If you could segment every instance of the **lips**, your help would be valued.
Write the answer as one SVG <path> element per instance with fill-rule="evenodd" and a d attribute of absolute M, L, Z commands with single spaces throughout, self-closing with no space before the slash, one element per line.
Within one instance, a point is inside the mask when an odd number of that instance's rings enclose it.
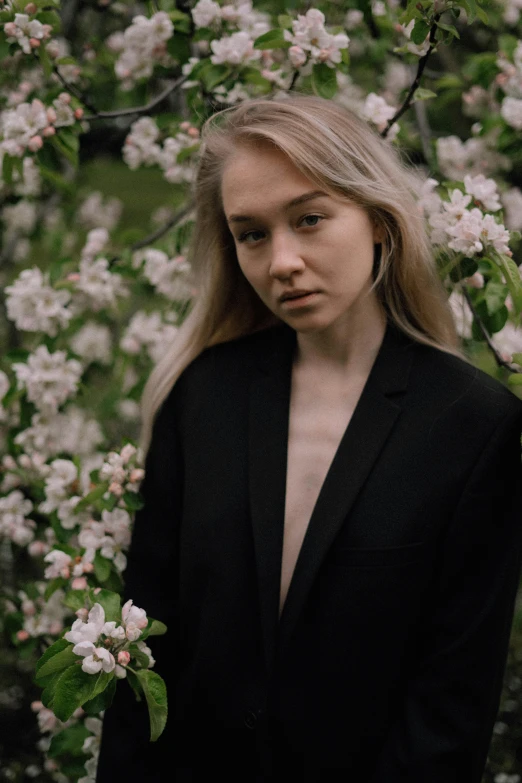
<path fill-rule="evenodd" d="M 315 291 L 297 289 L 285 292 L 279 297 L 279 301 L 283 302 L 288 300 L 300 298 L 311 294 L 316 293 Z"/>

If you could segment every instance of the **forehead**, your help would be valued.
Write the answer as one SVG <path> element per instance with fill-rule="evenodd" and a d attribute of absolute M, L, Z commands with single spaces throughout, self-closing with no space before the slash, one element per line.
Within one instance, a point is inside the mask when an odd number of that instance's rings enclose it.
<path fill-rule="evenodd" d="M 288 201 L 306 191 L 313 190 L 317 188 L 292 162 L 283 152 L 265 145 L 248 144 L 239 146 L 228 159 L 223 168 L 221 186 L 223 205 L 226 213 L 252 210 L 269 202 Z"/>

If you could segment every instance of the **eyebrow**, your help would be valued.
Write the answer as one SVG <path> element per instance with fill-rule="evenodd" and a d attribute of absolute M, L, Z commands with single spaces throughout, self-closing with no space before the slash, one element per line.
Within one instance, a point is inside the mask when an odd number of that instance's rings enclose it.
<path fill-rule="evenodd" d="M 287 210 L 290 208 L 316 198 L 328 196 L 327 192 L 316 190 L 301 195 L 293 199 L 284 205 L 283 209 Z M 255 216 L 236 214 L 231 214 L 228 219 L 228 223 L 241 223 L 256 220 Z"/>

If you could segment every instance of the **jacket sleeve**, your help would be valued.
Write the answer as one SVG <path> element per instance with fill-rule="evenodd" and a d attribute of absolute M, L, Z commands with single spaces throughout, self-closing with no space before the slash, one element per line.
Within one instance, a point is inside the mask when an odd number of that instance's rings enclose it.
<path fill-rule="evenodd" d="M 147 615 L 164 622 L 169 628 L 164 636 L 151 638 L 150 645 L 156 664 L 153 669 L 165 679 L 169 699 L 173 698 L 172 675 L 174 668 L 174 642 L 176 622 L 177 546 L 178 523 L 181 515 L 182 463 L 178 438 L 176 433 L 175 386 L 155 418 L 150 448 L 146 456 L 145 475 L 140 490 L 144 498 L 144 507 L 136 514 L 125 574 L 124 600 L 132 599 L 135 605 L 145 610 Z M 172 744 L 169 757 L 169 723 L 156 743 L 151 743 L 148 713 L 144 700 L 139 704 L 127 681 L 118 681 L 114 700 L 104 717 L 100 755 L 96 783 L 111 783 L 118 778 L 130 783 L 162 779 L 162 770 L 170 768 L 172 757 Z"/>
<path fill-rule="evenodd" d="M 473 469 L 442 541 L 435 581 L 416 640 L 420 654 L 408 680 L 401 706 L 378 761 L 372 783 L 480 783 L 498 709 L 520 568 L 522 543 L 522 507 L 520 439 L 522 416 L 519 408 L 504 418 L 493 434 Z"/>

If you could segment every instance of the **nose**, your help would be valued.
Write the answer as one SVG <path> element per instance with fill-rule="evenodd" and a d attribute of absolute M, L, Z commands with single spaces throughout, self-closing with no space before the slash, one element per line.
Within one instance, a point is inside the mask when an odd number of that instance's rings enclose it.
<path fill-rule="evenodd" d="M 271 244 L 271 255 L 269 273 L 273 278 L 280 279 L 286 279 L 290 278 L 292 274 L 303 270 L 305 265 L 301 255 L 301 246 L 296 237 L 292 236 L 291 232 L 286 231 L 278 233 L 274 232 Z"/>

